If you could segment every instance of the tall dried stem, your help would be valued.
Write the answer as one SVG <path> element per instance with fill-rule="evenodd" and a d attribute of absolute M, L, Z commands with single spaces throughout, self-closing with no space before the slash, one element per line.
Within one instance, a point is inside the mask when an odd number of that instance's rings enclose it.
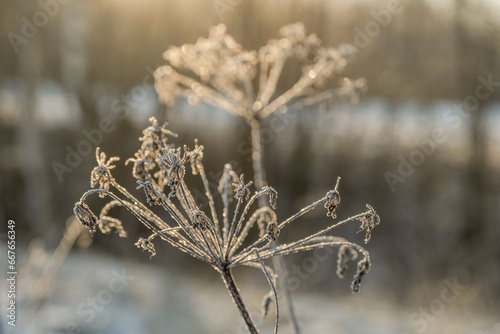
<path fill-rule="evenodd" d="M 258 330 L 257 330 L 249 313 L 241 297 L 240 292 L 237 286 L 230 268 L 224 268 L 220 270 L 222 278 L 235 304 L 238 309 L 245 324 L 247 328 L 251 334 L 258 334 Z"/>
<path fill-rule="evenodd" d="M 252 158 L 255 184 L 258 191 L 267 185 L 264 163 L 264 147 L 262 142 L 261 125 L 261 121 L 258 116 L 248 122 L 251 128 Z M 275 271 L 280 279 L 280 284 L 288 310 L 291 323 L 292 323 L 295 334 L 300 334 L 300 329 L 294 307 L 292 298 L 287 281 L 286 270 L 283 270 L 285 264 L 281 255 L 273 257 L 273 266 Z M 259 197 L 259 207 L 262 208 L 266 206 L 266 201 L 264 197 Z M 276 241 L 273 241 L 272 248 L 275 248 L 280 244 Z"/>

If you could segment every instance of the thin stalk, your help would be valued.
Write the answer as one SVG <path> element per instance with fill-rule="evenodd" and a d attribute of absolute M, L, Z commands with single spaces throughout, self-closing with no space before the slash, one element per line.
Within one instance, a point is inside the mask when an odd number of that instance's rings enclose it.
<path fill-rule="evenodd" d="M 251 128 L 252 156 L 253 167 L 255 184 L 258 192 L 266 185 L 266 178 L 264 166 L 264 157 L 262 139 L 260 126 L 262 121 L 258 118 L 255 118 L 249 121 Z M 285 266 L 283 262 L 282 256 L 277 256 L 273 258 L 273 266 L 280 280 L 280 285 L 282 289 L 286 304 L 288 308 L 290 319 L 294 329 L 294 334 L 300 334 L 300 329 L 294 308 L 285 274 L 286 270 L 282 270 Z M 261 208 L 266 206 L 266 199 L 263 197 L 259 197 L 259 207 Z M 271 248 L 276 248 L 278 242 L 273 242 Z"/>
<path fill-rule="evenodd" d="M 247 328 L 251 334 L 257 334 L 259 333 L 253 322 L 249 313 L 242 299 L 238 288 L 234 280 L 231 270 L 227 268 L 224 268 L 220 270 L 222 278 L 235 304 L 240 312 L 242 318 Z"/>
<path fill-rule="evenodd" d="M 249 123 L 251 127 L 252 158 L 253 166 L 254 178 L 255 184 L 257 191 L 260 191 L 263 187 L 267 185 L 265 179 L 266 179 L 265 170 L 263 165 L 264 157 L 262 142 L 262 139 L 260 131 L 260 120 L 256 119 L 252 119 Z M 266 200 L 264 197 L 260 197 L 258 202 L 260 207 L 266 206 Z"/>

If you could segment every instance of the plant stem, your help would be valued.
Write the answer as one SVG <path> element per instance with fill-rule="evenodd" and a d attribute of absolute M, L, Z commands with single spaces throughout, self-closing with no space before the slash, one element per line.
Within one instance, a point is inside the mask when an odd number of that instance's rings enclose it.
<path fill-rule="evenodd" d="M 261 190 L 266 184 L 267 186 L 264 164 L 264 157 L 261 131 L 261 119 L 255 118 L 249 121 L 251 128 L 252 156 L 255 184 L 257 191 Z M 282 256 L 273 257 L 273 267 L 280 280 L 280 284 L 285 300 L 289 312 L 290 320 L 293 326 L 295 334 L 300 334 L 300 329 L 292 301 L 291 296 L 286 279 L 286 270 L 284 271 L 285 264 L 283 263 Z M 266 206 L 266 201 L 265 197 L 259 197 L 259 208 Z M 277 245 L 276 240 L 272 245 L 274 249 Z"/>
<path fill-rule="evenodd" d="M 258 192 L 266 185 L 265 179 L 266 177 L 265 170 L 263 166 L 264 157 L 261 133 L 260 132 L 260 120 L 256 119 L 252 119 L 249 123 L 251 127 L 252 158 L 255 186 Z M 259 197 L 259 207 L 263 207 L 266 205 L 266 201 L 265 197 Z"/>
<path fill-rule="evenodd" d="M 257 334 L 259 333 L 253 322 L 249 313 L 242 299 L 238 288 L 234 280 L 231 270 L 227 268 L 223 268 L 221 271 L 221 276 L 235 303 L 240 312 L 241 316 L 247 327 L 247 328 L 251 334 Z"/>

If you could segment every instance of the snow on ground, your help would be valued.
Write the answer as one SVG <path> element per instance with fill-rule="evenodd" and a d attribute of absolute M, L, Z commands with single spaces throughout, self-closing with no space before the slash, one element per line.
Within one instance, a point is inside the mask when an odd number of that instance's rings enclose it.
<path fill-rule="evenodd" d="M 217 274 L 204 269 L 198 276 L 174 273 L 166 268 L 157 268 L 146 261 L 142 263 L 126 262 L 104 255 L 99 256 L 90 252 L 75 253 L 69 255 L 54 282 L 52 291 L 37 313 L 18 311 L 18 325 L 14 330 L 4 324 L 6 316 L 2 316 L 2 333 L 45 334 L 75 333 L 132 334 L 168 334 L 173 333 L 246 334 L 238 313 Z M 402 308 L 375 291 L 363 291 L 361 295 L 352 295 L 347 290 L 345 296 L 333 298 L 330 294 L 305 293 L 295 294 L 295 303 L 304 333 L 347 334 L 412 334 L 416 333 L 439 334 L 500 334 L 500 318 L 480 314 L 464 307 L 469 298 L 465 292 L 461 302 L 446 305 L 444 309 L 429 316 L 428 322 L 424 316 L 414 317 L 419 308 Z M 246 279 L 237 274 L 235 278 L 242 278 L 240 286 L 247 305 L 262 333 L 273 333 L 274 312 L 264 321 L 260 315 L 260 305 L 262 298 L 268 291 L 265 280 Z M 29 295 L 33 294 L 40 268 L 21 268 L 18 275 L 18 302 L 23 305 Z M 281 304 L 282 320 L 279 333 L 292 333 L 286 315 L 286 308 Z M 6 301 L 6 289 L 2 286 L 1 304 L 4 311 Z M 0 260 L 1 268 L 7 267 L 3 256 Z M 414 314 L 413 323 L 408 319 Z M 429 307 L 436 308 L 430 301 Z"/>

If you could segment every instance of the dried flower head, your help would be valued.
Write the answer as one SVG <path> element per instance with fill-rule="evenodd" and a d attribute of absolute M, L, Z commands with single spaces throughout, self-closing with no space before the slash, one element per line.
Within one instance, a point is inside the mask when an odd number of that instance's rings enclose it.
<path fill-rule="evenodd" d="M 104 152 L 100 152 L 99 146 L 96 150 L 96 158 L 98 165 L 93 170 L 91 174 L 90 184 L 91 184 L 92 189 L 98 185 L 100 189 L 109 190 L 111 184 L 112 178 L 110 170 L 116 168 L 111 164 L 121 159 L 117 157 L 112 157 L 106 162 L 106 155 Z"/>
<path fill-rule="evenodd" d="M 234 195 L 234 190 L 231 184 L 237 184 L 240 180 L 237 174 L 232 169 L 232 167 L 229 163 L 224 166 L 223 174 L 219 182 L 218 191 L 223 197 L 223 200 L 230 202 Z"/>
<path fill-rule="evenodd" d="M 185 173 L 185 169 L 184 164 L 192 158 L 186 146 L 185 145 L 183 154 L 181 148 L 173 149 L 175 148 L 170 149 L 162 148 L 163 154 L 158 157 L 162 163 L 161 168 L 166 172 L 166 176 L 169 182 L 167 183 L 171 190 L 169 197 L 171 197 L 175 195 L 180 181 L 184 178 Z"/>
<path fill-rule="evenodd" d="M 365 243 L 366 243 L 370 240 L 371 236 L 371 232 L 380 222 L 380 217 L 376 214 L 375 210 L 371 206 L 367 204 L 366 207 L 370 210 L 364 214 L 360 219 L 362 223 L 360 227 L 360 232 L 364 230 L 365 232 Z"/>
<path fill-rule="evenodd" d="M 235 193 L 234 197 L 237 199 L 241 199 L 246 198 L 244 199 L 248 200 L 250 196 L 250 191 L 248 187 L 253 184 L 253 181 L 251 181 L 246 184 L 244 182 L 244 176 L 242 173 L 239 178 L 237 183 L 232 183 L 235 188 Z"/>
<path fill-rule="evenodd" d="M 342 74 L 350 61 L 355 48 L 342 44 L 338 49 L 323 46 L 317 35 L 313 34 L 307 35 L 303 23 L 295 23 L 280 28 L 278 38 L 269 40 L 267 44 L 255 51 L 247 51 L 228 34 L 225 26 L 220 24 L 210 29 L 208 38 L 199 38 L 195 44 L 186 44 L 179 47 L 171 47 L 162 55 L 168 64 L 157 69 L 155 73 L 155 86 L 162 101 L 169 105 L 174 103 L 176 97 L 184 97 L 191 104 L 207 103 L 235 115 L 241 116 L 250 121 L 256 117 L 263 119 L 293 102 L 297 103 L 311 98 L 318 103 L 340 96 L 346 96 L 355 102 L 363 90 L 363 81 L 343 81 L 343 85 L 324 94 L 317 91 L 323 88 L 328 78 Z M 301 67 L 301 75 L 291 87 L 281 93 L 277 93 L 277 85 L 287 61 L 297 59 Z"/>
<path fill-rule="evenodd" d="M 280 37 L 271 40 L 257 51 L 247 51 L 226 32 L 226 27 L 221 24 L 211 29 L 207 38 L 199 38 L 196 43 L 170 48 L 163 55 L 168 64 L 155 71 L 155 86 L 161 100 L 171 105 L 177 97 L 184 97 L 192 105 L 203 102 L 244 118 L 252 127 L 255 192 L 250 191 L 251 182 L 244 184 L 243 174 L 239 178 L 229 164 L 225 165 L 218 189 L 221 196 L 222 212 L 218 212 L 214 195 L 203 165 L 203 147 L 196 142 L 194 151 L 169 144 L 169 138 L 178 136 L 154 118 L 150 119 L 151 125 L 143 131 L 140 148 L 133 159 L 126 160 L 134 163 L 132 173 L 146 193 L 147 204 L 159 204 L 171 218 L 168 223 L 116 182 L 109 172 L 111 165 L 98 157 L 99 167 L 91 177 L 95 185 L 104 177 L 101 189 L 88 190 L 75 207 L 75 214 L 83 224 L 93 231 L 97 223 L 97 218 L 84 203 L 87 197 L 93 194 L 111 198 L 110 202 L 102 209 L 100 217 L 107 225 L 103 224 L 103 230 L 112 229 L 109 212 L 114 207 L 123 207 L 153 233 L 148 239 L 140 238 L 135 246 L 156 254 L 152 239 L 157 237 L 193 257 L 211 265 L 221 276 L 251 334 L 257 334 L 258 330 L 244 304 L 231 271 L 240 265 L 261 269 L 272 290 L 265 298 L 264 313 L 268 314 L 270 303 L 274 300 L 276 313 L 275 334 L 278 330 L 279 312 L 276 284 L 277 274 L 264 262 L 269 259 L 324 247 L 339 247 L 339 274 L 343 276 L 349 260 L 355 260 L 354 254 L 361 256 L 352 286 L 354 292 L 359 291 L 361 279 L 370 269 L 369 253 L 361 246 L 327 234 L 343 224 L 360 220 L 369 240 L 372 229 L 380 220 L 373 209 L 342 220 L 304 238 L 278 245 L 275 241 L 282 230 L 288 227 L 300 217 L 316 208 L 324 205 L 329 216 L 335 219 L 340 198 L 337 184 L 334 190 L 279 223 L 276 214 L 278 192 L 265 184 L 265 174 L 261 166 L 262 148 L 259 127 L 261 122 L 276 112 L 285 112 L 292 103 L 296 106 L 321 103 L 343 95 L 356 101 L 363 90 L 362 81 L 344 80 L 342 86 L 328 91 L 320 92 L 329 78 L 340 75 L 352 58 L 353 48 L 343 45 L 336 49 L 324 46 L 315 34 L 307 35 L 303 24 L 297 23 L 280 28 Z M 286 63 L 290 58 L 301 65 L 300 75 L 292 86 L 279 93 L 277 86 Z M 201 178 L 208 207 L 206 213 L 200 210 L 200 191 L 187 186 L 185 164 L 191 162 L 193 174 Z M 249 241 L 249 236 L 255 236 L 251 229 L 259 229 L 257 240 Z M 166 185 L 171 189 L 167 197 L 164 193 Z M 269 196 L 269 206 L 265 202 L 264 196 Z M 260 207 L 254 210 L 256 201 Z"/>
<path fill-rule="evenodd" d="M 105 189 L 90 189 L 75 206 L 75 214 L 79 220 L 93 232 L 99 221 L 101 230 L 107 232 L 116 229 L 121 236 L 125 233 L 119 221 L 113 219 L 109 212 L 114 207 L 124 207 L 153 233 L 148 239 L 140 238 L 135 246 L 150 252 L 152 257 L 156 252 L 152 240 L 156 236 L 197 259 L 207 262 L 216 270 L 220 272 L 238 305 L 243 305 L 230 271 L 237 266 L 248 266 L 260 268 L 267 277 L 277 309 L 278 303 L 275 287 L 276 275 L 272 269 L 265 265 L 264 261 L 273 257 L 329 246 L 339 246 L 340 275 L 344 274 L 347 260 L 354 260 L 354 253 L 363 255 L 358 265 L 358 271 L 353 282 L 353 290 L 358 292 L 361 279 L 369 269 L 369 255 L 365 249 L 342 238 L 324 235 L 341 225 L 356 220 L 363 221 L 362 228 L 371 231 L 380 220 L 373 209 L 368 205 L 368 211 L 343 220 L 307 237 L 280 245 L 273 245 L 282 230 L 303 215 L 323 204 L 332 217 L 332 206 L 338 204 L 338 199 L 334 192 L 329 192 L 321 199 L 305 207 L 295 214 L 279 223 L 275 213 L 278 193 L 274 188 L 267 186 L 252 193 L 250 189 L 252 182 L 245 184 L 243 176 L 237 177 L 229 164 L 225 166 L 220 183 L 221 198 L 223 206 L 222 220 L 214 203 L 214 199 L 203 164 L 199 156 L 203 146 L 198 147 L 195 151 L 190 151 L 184 146 L 183 150 L 176 148 L 158 147 L 151 163 L 164 170 L 165 174 L 159 174 L 152 169 L 146 168 L 141 176 L 145 181 L 137 180 L 138 188 L 144 189 L 148 205 L 156 204 L 167 211 L 175 225 L 171 225 L 162 219 L 120 185 L 110 175 L 110 183 L 118 194 Z M 185 162 L 193 160 L 197 171 L 196 176 L 201 177 L 210 210 L 210 215 L 200 210 L 191 189 L 185 183 Z M 83 201 L 91 194 L 103 195 L 111 198 L 110 202 L 102 209 L 99 220 Z M 263 196 L 269 196 L 269 206 L 264 206 L 254 210 L 252 205 Z M 165 181 L 176 195 L 167 198 L 158 184 Z M 253 227 L 259 227 L 259 237 L 254 242 L 245 242 Z M 240 309 L 251 332 L 257 332 L 245 308 Z M 230 191 L 234 192 L 235 203 L 230 202 Z"/>

